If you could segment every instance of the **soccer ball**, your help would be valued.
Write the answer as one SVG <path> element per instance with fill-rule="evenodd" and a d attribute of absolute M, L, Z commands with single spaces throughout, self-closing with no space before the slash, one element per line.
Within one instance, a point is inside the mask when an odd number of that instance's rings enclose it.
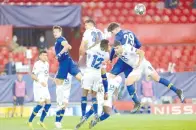
<path fill-rule="evenodd" d="M 142 15 L 146 13 L 146 9 L 145 5 L 140 3 L 141 4 L 137 4 L 134 9 L 135 13 L 138 15 Z"/>

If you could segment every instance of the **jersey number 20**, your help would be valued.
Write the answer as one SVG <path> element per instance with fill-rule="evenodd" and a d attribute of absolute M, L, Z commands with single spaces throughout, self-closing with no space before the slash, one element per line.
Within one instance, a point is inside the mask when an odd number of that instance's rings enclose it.
<path fill-rule="evenodd" d="M 100 66 L 104 60 L 103 58 L 99 58 L 97 55 L 93 55 L 93 60 L 91 66 L 92 67 L 96 68 L 97 69 L 101 68 L 100 67 Z"/>

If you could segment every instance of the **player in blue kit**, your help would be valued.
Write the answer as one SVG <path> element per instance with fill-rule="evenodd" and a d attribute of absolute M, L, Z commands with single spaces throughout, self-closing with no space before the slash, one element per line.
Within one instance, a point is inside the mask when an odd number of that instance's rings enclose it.
<path fill-rule="evenodd" d="M 72 49 L 71 45 L 69 45 L 68 41 L 63 37 L 62 36 L 62 28 L 59 26 L 54 26 L 53 29 L 53 34 L 56 39 L 55 48 L 56 57 L 57 57 L 59 63 L 59 67 L 56 76 L 55 81 L 57 89 L 56 90 L 57 96 L 58 102 L 57 100 L 58 108 L 59 108 L 56 114 L 56 120 L 55 124 L 57 128 L 61 128 L 61 123 L 60 123 L 63 117 L 65 110 L 65 106 L 66 108 L 68 101 L 68 97 L 62 92 L 64 91 L 57 91 L 66 89 L 69 85 L 69 80 L 67 77 L 69 72 L 72 76 L 74 76 L 80 81 L 81 81 L 82 75 L 79 70 L 78 67 L 72 59 L 69 54 L 69 50 Z M 64 95 L 66 96 L 61 96 L 60 98 L 60 95 Z"/>
<path fill-rule="evenodd" d="M 121 59 L 119 58 L 115 65 L 113 67 L 110 73 L 112 73 L 109 75 L 113 78 L 117 75 L 118 75 L 123 72 L 125 75 L 126 80 L 125 81 L 127 88 L 127 89 L 135 104 L 133 111 L 132 109 L 132 113 L 133 113 L 137 112 L 140 108 L 141 105 L 136 93 L 136 91 L 132 83 L 129 82 L 128 75 L 132 72 L 133 68 L 126 63 Z M 133 46 L 138 49 L 141 47 L 141 44 L 137 38 L 134 33 L 128 30 L 123 30 L 121 29 L 119 24 L 114 22 L 112 23 L 110 23 L 107 29 L 109 33 L 110 31 L 115 37 L 115 41 L 119 41 L 122 45 L 129 44 Z M 115 51 L 113 47 L 110 54 L 110 60 L 111 62 L 114 57 L 115 53 Z"/>

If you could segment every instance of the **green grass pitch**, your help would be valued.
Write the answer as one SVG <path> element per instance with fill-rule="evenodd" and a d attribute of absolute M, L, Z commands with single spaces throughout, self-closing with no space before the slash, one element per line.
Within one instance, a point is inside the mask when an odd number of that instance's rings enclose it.
<path fill-rule="evenodd" d="M 113 115 L 112 117 L 107 120 L 98 124 L 97 125 L 93 130 L 196 130 L 196 115 Z M 0 118 L 0 130 L 29 130 L 28 126 L 24 123 L 27 121 L 27 118 Z M 72 130 L 74 127 L 78 122 L 80 118 L 81 117 L 64 117 L 63 122 L 62 120 L 63 125 L 63 129 L 61 130 Z M 48 129 L 49 130 L 55 130 L 54 125 L 54 123 L 55 117 L 50 117 L 45 119 L 45 124 L 47 125 Z M 35 118 L 34 123 L 33 121 L 34 130 L 43 130 L 43 128 L 42 128 L 36 124 L 39 119 L 40 118 Z M 79 129 L 82 130 L 88 130 L 88 124 L 90 120 L 89 120 Z"/>

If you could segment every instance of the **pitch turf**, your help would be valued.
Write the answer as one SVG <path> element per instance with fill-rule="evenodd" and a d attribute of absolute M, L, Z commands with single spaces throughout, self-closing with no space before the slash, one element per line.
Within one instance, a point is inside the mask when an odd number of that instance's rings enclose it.
<path fill-rule="evenodd" d="M 196 115 L 115 115 L 111 117 L 111 118 L 104 122 L 99 123 L 93 130 L 196 130 Z M 29 130 L 29 129 L 25 123 L 27 120 L 27 118 L 0 118 L 0 130 Z M 78 121 L 79 121 L 79 117 L 64 117 L 62 124 L 63 123 L 64 130 L 72 130 Z M 55 118 L 53 117 L 49 117 L 51 118 L 46 118 L 45 122 L 46 126 L 47 124 L 48 130 L 54 130 L 54 122 Z M 33 125 L 35 129 L 36 130 L 44 130 L 36 124 L 39 119 L 40 118 L 35 118 Z M 80 129 L 81 130 L 88 130 L 88 124 L 90 120 Z"/>

